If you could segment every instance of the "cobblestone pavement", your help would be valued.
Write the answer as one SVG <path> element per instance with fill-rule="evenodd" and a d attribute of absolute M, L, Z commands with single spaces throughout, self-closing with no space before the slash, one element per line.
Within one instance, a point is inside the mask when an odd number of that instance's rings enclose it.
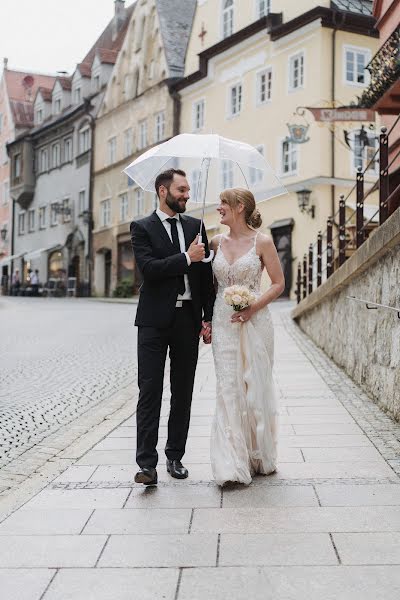
<path fill-rule="evenodd" d="M 133 383 L 136 378 L 136 330 L 133 326 L 135 307 L 131 305 L 109 304 L 80 299 L 0 298 L 0 350 L 1 354 L 0 397 L 0 469 L 36 446 L 41 440 L 120 390 Z M 1 488 L 1 473 L 6 471 L 0 471 L 0 492 Z"/>
<path fill-rule="evenodd" d="M 400 596 L 400 479 L 396 471 L 400 448 L 400 427 L 383 414 L 290 320 L 287 303 L 276 303 L 273 308 L 276 337 L 276 382 L 280 397 L 280 448 L 277 474 L 267 477 L 257 477 L 249 487 L 233 485 L 220 489 L 212 480 L 209 458 L 209 437 L 214 407 L 215 381 L 211 351 L 203 346 L 197 373 L 190 431 L 185 460 L 191 477 L 183 481 L 172 480 L 166 472 L 163 457 L 169 401 L 167 392 L 164 398 L 160 431 L 159 485 L 155 489 L 133 484 L 136 433 L 134 415 L 122 420 L 97 443 L 76 453 L 76 462 L 36 494 L 26 497 L 24 505 L 0 523 L 0 587 L 3 600 L 226 600 L 359 600 L 397 600 Z"/>

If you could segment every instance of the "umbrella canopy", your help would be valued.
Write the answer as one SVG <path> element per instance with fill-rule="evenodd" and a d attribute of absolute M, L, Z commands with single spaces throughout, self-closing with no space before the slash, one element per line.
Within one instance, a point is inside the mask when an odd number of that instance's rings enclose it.
<path fill-rule="evenodd" d="M 286 189 L 279 180 L 264 157 L 256 148 L 244 142 L 228 139 L 215 134 L 188 134 L 184 133 L 176 136 L 164 143 L 152 148 L 133 161 L 124 171 L 139 186 L 144 190 L 154 192 L 155 179 L 160 172 L 170 168 L 183 169 L 187 174 L 192 186 L 191 193 L 191 201 L 201 203 L 214 203 L 218 201 L 219 193 L 224 189 L 231 187 L 244 187 L 251 189 L 253 184 L 258 186 L 260 193 L 256 195 L 265 199 L 286 193 Z"/>

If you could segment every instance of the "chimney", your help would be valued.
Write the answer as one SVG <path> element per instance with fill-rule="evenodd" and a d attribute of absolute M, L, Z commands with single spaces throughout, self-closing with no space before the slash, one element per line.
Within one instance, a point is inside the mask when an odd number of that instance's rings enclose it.
<path fill-rule="evenodd" d="M 125 21 L 125 0 L 115 0 L 114 5 L 115 5 L 115 9 L 112 30 L 112 38 L 114 42 L 121 28 Z"/>
<path fill-rule="evenodd" d="M 8 66 L 8 58 L 4 57 L 3 60 L 3 66 L 4 70 L 7 70 Z"/>

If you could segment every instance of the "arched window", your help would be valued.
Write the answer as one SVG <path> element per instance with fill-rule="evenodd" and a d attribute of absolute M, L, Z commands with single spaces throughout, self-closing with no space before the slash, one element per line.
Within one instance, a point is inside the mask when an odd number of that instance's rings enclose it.
<path fill-rule="evenodd" d="M 48 271 L 49 277 L 56 278 L 60 278 L 64 270 L 64 265 L 62 253 L 61 251 L 55 251 L 50 254 L 48 259 L 49 265 Z"/>
<path fill-rule="evenodd" d="M 225 39 L 233 34 L 234 16 L 234 0 L 222 0 L 222 38 Z"/>

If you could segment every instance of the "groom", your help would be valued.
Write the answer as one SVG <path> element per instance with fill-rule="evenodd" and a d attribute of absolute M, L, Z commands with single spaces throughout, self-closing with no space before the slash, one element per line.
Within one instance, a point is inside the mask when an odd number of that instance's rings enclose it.
<path fill-rule="evenodd" d="M 190 188 L 184 171 L 171 169 L 159 174 L 154 184 L 160 205 L 150 216 L 131 223 L 131 239 L 136 262 L 143 276 L 135 323 L 138 327 L 138 369 L 139 399 L 137 409 L 137 444 L 136 461 L 140 468 L 135 477 L 135 482 L 150 485 L 157 483 L 157 445 L 166 355 L 169 348 L 171 398 L 168 425 L 168 435 L 165 449 L 167 470 L 173 478 L 183 479 L 188 476 L 188 471 L 181 462 L 185 449 L 189 425 L 192 396 L 200 335 L 207 344 L 211 338 L 211 320 L 215 294 L 213 285 L 211 263 L 201 263 L 209 249 L 204 229 L 202 235 L 206 243 L 198 244 L 199 220 L 189 216 L 184 216 Z"/>

